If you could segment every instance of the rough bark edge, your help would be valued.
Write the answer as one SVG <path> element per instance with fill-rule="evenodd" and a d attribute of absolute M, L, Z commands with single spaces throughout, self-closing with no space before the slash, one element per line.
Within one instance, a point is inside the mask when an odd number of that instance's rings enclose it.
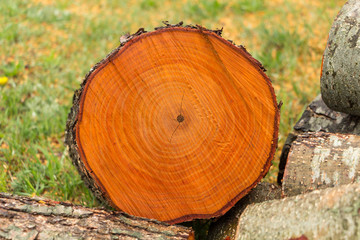
<path fill-rule="evenodd" d="M 226 213 L 232 207 L 253 188 L 257 185 L 270 169 L 271 163 L 274 157 L 278 142 L 278 137 L 280 110 L 281 105 L 277 103 L 276 96 L 269 77 L 265 73 L 266 70 L 261 63 L 257 60 L 248 52 L 244 46 L 240 45 L 236 45 L 230 40 L 226 40 L 221 37 L 222 29 L 211 30 L 198 25 L 190 25 L 182 26 L 183 22 L 173 25 L 166 22 L 162 22 L 166 25 L 154 29 L 156 31 L 148 32 L 141 28 L 135 33 L 131 35 L 126 35 L 120 38 L 120 46 L 112 51 L 103 59 L 95 65 L 85 77 L 78 90 L 75 91 L 73 99 L 73 105 L 70 111 L 66 125 L 65 142 L 69 149 L 69 153 L 72 160 L 86 185 L 100 201 L 121 211 L 123 211 L 112 203 L 105 189 L 98 180 L 96 176 L 86 162 L 87 162 L 81 148 L 81 143 L 78 144 L 77 135 L 77 124 L 81 119 L 81 106 L 86 94 L 87 83 L 90 82 L 94 75 L 104 67 L 109 62 L 118 55 L 120 51 L 127 43 L 131 44 L 136 42 L 145 36 L 145 33 L 152 34 L 170 30 L 198 31 L 204 34 L 216 36 L 223 42 L 239 52 L 249 60 L 252 64 L 265 79 L 272 95 L 275 112 L 273 139 L 271 145 L 271 150 L 268 158 L 262 169 L 262 173 L 249 187 L 245 189 L 218 211 L 212 214 L 191 214 L 167 221 L 170 224 L 174 224 L 200 218 L 207 218 L 218 217 Z M 84 162 L 80 160 L 83 155 Z"/>
<path fill-rule="evenodd" d="M 3 229 L 0 225 L 0 238 L 4 237 L 6 239 L 14 237 L 11 233 L 15 233 L 15 239 L 23 239 L 24 235 L 20 236 L 23 233 L 29 233 L 36 238 L 29 237 L 29 239 L 38 239 L 39 235 L 48 232 L 57 235 L 56 228 L 57 223 L 64 223 L 64 228 L 73 225 L 88 228 L 88 232 L 82 232 L 78 234 L 86 238 L 100 235 L 130 239 L 136 239 L 142 235 L 141 239 L 152 239 L 156 238 L 167 239 L 194 239 L 194 233 L 192 229 L 183 226 L 175 225 L 170 225 L 166 223 L 150 219 L 132 216 L 121 212 L 105 210 L 98 208 L 89 208 L 68 203 L 55 201 L 36 197 L 32 198 L 4 193 L 0 193 L 0 218 L 10 219 L 11 222 L 10 229 Z M 24 228 L 20 228 L 16 223 L 21 224 L 21 219 L 19 222 L 11 220 L 13 218 L 18 218 L 22 216 L 28 216 L 32 222 L 28 224 L 25 223 Z M 86 225 L 82 226 L 80 222 L 66 223 L 67 219 L 88 219 L 87 221 L 95 225 Z M 97 225 L 103 227 L 100 232 L 95 230 Z M 44 224 L 32 226 L 37 222 L 43 222 Z M 17 234 L 21 238 L 16 238 Z M 19 216 L 15 215 L 19 212 Z M 78 236 L 72 236 L 77 238 Z"/>

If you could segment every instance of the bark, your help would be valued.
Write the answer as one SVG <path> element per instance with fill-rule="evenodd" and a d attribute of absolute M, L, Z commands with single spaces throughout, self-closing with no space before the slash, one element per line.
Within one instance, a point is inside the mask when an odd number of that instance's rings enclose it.
<path fill-rule="evenodd" d="M 191 228 L 173 225 L 173 226 L 154 220 L 130 216 L 123 213 L 98 209 L 92 209 L 60 202 L 35 198 L 21 197 L 3 193 L 0 193 L 0 238 L 5 239 L 130 239 L 189 239 L 193 239 L 193 233 Z"/>
<path fill-rule="evenodd" d="M 360 83 L 359 79 L 360 55 L 360 43 L 359 39 L 360 33 L 360 2 L 357 0 L 349 0 L 342 8 L 334 22 L 330 32 L 327 45 L 324 53 L 323 60 L 321 80 L 321 92 L 325 103 L 332 109 L 354 115 L 360 116 Z"/>
<path fill-rule="evenodd" d="M 251 204 L 258 203 L 265 201 L 276 199 L 280 199 L 281 195 L 281 188 L 277 185 L 272 184 L 263 182 L 265 183 L 259 183 L 256 188 L 252 189 L 250 193 L 238 202 L 233 208 L 229 210 L 226 214 L 215 221 L 210 225 L 207 239 L 212 240 L 225 239 L 229 237 L 234 240 L 240 216 L 247 206 Z"/>
<path fill-rule="evenodd" d="M 308 133 L 299 135 L 292 145 L 288 158 L 282 186 L 284 196 L 292 196 L 308 192 L 317 189 L 321 189 L 360 181 L 360 136 L 328 133 Z"/>
<path fill-rule="evenodd" d="M 269 170 L 277 145 L 279 118 L 279 111 L 274 91 L 262 65 L 249 54 L 244 47 L 235 45 L 221 37 L 221 30 L 212 31 L 199 26 L 171 25 L 167 23 L 165 27 L 157 28 L 152 32 L 146 32 L 142 28 L 136 34 L 120 37 L 121 45 L 91 69 L 78 90 L 74 94 L 73 103 L 66 127 L 66 141 L 71 159 L 87 185 L 101 201 L 132 215 L 156 219 L 173 224 L 194 219 L 219 217 L 225 213 L 260 181 Z"/>
<path fill-rule="evenodd" d="M 359 239 L 360 235 L 360 184 L 356 183 L 355 184 L 343 185 L 338 187 L 318 190 L 305 194 L 287 198 L 260 203 L 254 205 L 248 206 L 241 216 L 238 227 L 236 240 L 245 239 L 314 239 L 318 240 L 327 239 L 335 239 L 339 240 L 344 239 Z"/>
<path fill-rule="evenodd" d="M 358 135 L 360 135 L 360 117 L 350 115 L 345 113 L 337 112 L 328 108 L 319 95 L 307 108 L 304 112 L 299 120 L 294 127 L 294 131 L 290 133 L 286 141 L 281 153 L 279 166 L 278 183 L 281 184 L 283 177 L 286 164 L 289 152 L 293 141 L 301 134 L 311 132 L 319 132 L 342 133 L 348 133 Z"/>

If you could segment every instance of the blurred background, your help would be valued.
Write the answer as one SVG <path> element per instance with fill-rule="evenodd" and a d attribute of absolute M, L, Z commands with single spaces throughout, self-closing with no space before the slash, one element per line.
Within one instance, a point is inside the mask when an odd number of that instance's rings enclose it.
<path fill-rule="evenodd" d="M 284 103 L 281 110 L 279 145 L 272 167 L 264 181 L 276 182 L 277 170 L 280 152 L 287 136 L 309 102 L 313 100 L 320 91 L 319 86 L 321 60 L 331 25 L 335 16 L 346 0 L 268 0 L 185 0 L 181 1 L 161 0 L 27 0 L 0 0 L 0 7 L 0 191 L 30 196 L 42 196 L 56 200 L 69 201 L 89 206 L 99 206 L 92 195 L 83 184 L 76 170 L 72 165 L 63 143 L 66 120 L 72 101 L 73 94 L 90 68 L 118 46 L 120 36 L 128 32 L 133 33 L 142 27 L 149 31 L 167 21 L 171 23 L 198 24 L 211 29 L 223 28 L 223 38 L 232 40 L 238 45 L 244 45 L 250 53 L 264 65 L 273 83 L 278 100 Z"/>

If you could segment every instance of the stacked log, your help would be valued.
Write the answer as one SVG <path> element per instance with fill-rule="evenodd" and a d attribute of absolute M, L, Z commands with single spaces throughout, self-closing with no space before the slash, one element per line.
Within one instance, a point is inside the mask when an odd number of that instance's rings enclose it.
<path fill-rule="evenodd" d="M 158 221 L 130 216 L 120 212 L 88 208 L 67 203 L 53 201 L 40 198 L 34 198 L 15 196 L 8 194 L 0 193 L 0 239 L 45 239 L 106 239 L 126 239 L 130 240 L 141 239 L 162 239 L 177 240 L 194 239 L 194 233 L 191 228 L 166 224 Z"/>
<path fill-rule="evenodd" d="M 237 232 L 238 225 L 239 219 L 247 206 L 253 204 L 262 202 L 281 198 L 281 189 L 278 185 L 262 182 L 257 185 L 249 194 L 242 199 L 231 209 L 223 216 L 213 221 L 210 226 L 208 234 L 208 240 L 229 239 L 235 239 Z"/>
<path fill-rule="evenodd" d="M 335 134 L 319 132 L 317 133 L 310 133 L 299 135 L 292 145 L 288 158 L 282 186 L 284 196 L 292 196 L 311 191 L 315 189 L 322 189 L 360 181 L 360 136 L 349 134 Z"/>
<path fill-rule="evenodd" d="M 324 54 L 321 74 L 321 90 L 324 101 L 331 109 L 342 112 L 358 116 L 360 116 L 360 83 L 359 79 L 360 57 L 360 20 L 359 16 L 360 2 L 356 0 L 349 0 L 340 11 L 330 31 L 327 46 Z"/>
<path fill-rule="evenodd" d="M 264 239 L 262 240 L 271 239 L 334 239 L 358 239 L 360 232 L 360 183 L 319 190 L 309 193 L 287 198 L 265 202 L 249 206 L 240 217 L 236 238 L 236 240 L 249 239 Z"/>
<path fill-rule="evenodd" d="M 337 133 L 348 134 L 360 135 L 360 117 L 340 112 L 335 111 L 331 109 L 326 105 L 322 99 L 320 94 L 314 101 L 310 103 L 294 127 L 294 131 L 288 136 L 284 145 L 280 158 L 278 178 L 278 184 L 282 185 L 282 181 L 286 164 L 288 158 L 289 152 L 293 142 L 299 135 L 308 133 L 319 132 Z"/>

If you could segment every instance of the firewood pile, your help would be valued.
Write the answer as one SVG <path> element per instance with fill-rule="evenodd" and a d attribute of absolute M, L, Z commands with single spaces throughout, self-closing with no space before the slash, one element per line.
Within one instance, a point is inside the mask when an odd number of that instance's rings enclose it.
<path fill-rule="evenodd" d="M 321 95 L 317 96 L 308 106 L 294 127 L 293 132 L 288 136 L 280 158 L 278 180 L 279 190 L 276 186 L 266 187 L 267 194 L 261 193 L 263 200 L 253 199 L 243 204 L 236 205 L 227 215 L 215 222 L 210 230 L 210 239 L 223 239 L 227 236 L 234 239 L 359 239 L 360 233 L 360 138 L 360 67 L 359 63 L 360 55 L 360 1 L 350 0 L 342 8 L 332 26 L 323 58 L 321 73 Z M 259 195 L 256 189 L 265 187 L 259 185 L 247 196 L 250 200 L 252 195 Z M 248 203 L 255 203 L 245 207 Z M 273 199 L 269 201 L 265 197 Z"/>
<path fill-rule="evenodd" d="M 197 219 L 212 219 L 207 238 L 212 240 L 271 239 L 360 239 L 360 0 L 349 0 L 340 11 L 332 26 L 323 58 L 321 73 L 321 93 L 307 107 L 287 138 L 281 154 L 277 184 L 260 182 L 269 169 L 277 143 L 279 108 L 271 83 L 262 66 L 243 48 L 221 38 L 221 30 L 212 31 L 199 26 L 168 25 L 149 33 L 141 29 L 135 34 L 122 37 L 120 47 L 95 66 L 86 77 L 80 89 L 75 92 L 74 103 L 67 124 L 66 143 L 73 161 L 88 186 L 100 200 L 117 210 L 93 209 L 49 200 L 0 194 L 0 238 L 13 239 L 195 239 L 194 229 L 176 224 Z"/>

